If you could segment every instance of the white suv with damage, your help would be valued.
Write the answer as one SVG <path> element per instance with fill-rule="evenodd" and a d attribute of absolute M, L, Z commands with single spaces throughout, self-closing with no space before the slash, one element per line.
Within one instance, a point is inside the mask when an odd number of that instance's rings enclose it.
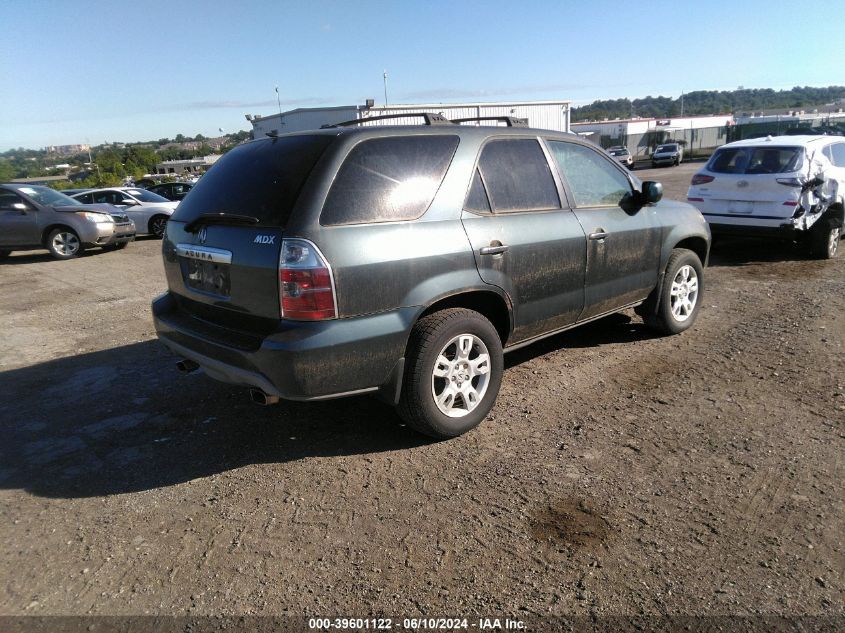
<path fill-rule="evenodd" d="M 689 202 L 698 207 L 709 224 L 713 235 L 728 234 L 786 238 L 806 244 L 817 258 L 835 257 L 842 232 L 845 185 L 845 136 L 772 136 L 727 143 L 715 152 L 706 165 L 693 176 L 687 198 Z"/>

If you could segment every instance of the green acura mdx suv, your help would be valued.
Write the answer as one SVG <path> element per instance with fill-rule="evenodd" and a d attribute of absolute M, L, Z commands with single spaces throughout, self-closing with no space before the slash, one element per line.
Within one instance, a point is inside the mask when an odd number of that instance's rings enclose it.
<path fill-rule="evenodd" d="M 663 200 L 660 183 L 639 181 L 601 149 L 570 134 L 529 128 L 505 117 L 506 126 L 456 124 L 426 112 L 424 125 L 339 124 L 330 128 L 258 139 L 231 150 L 204 176 L 168 221 L 162 249 L 169 290 L 152 303 L 155 325 L 161 341 L 178 356 L 181 371 L 204 370 L 211 378 L 248 387 L 254 401 L 268 405 L 281 399 L 320 400 L 371 392 L 396 406 L 401 417 L 417 431 L 439 438 L 456 437 L 480 424 L 494 404 L 503 375 L 503 353 L 620 310 L 634 307 L 648 325 L 672 335 L 691 327 L 701 306 L 710 234 L 702 215 L 690 204 Z"/>

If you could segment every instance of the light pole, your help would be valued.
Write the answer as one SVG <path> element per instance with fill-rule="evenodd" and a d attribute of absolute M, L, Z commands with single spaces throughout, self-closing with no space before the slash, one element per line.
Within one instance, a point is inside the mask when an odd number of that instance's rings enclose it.
<path fill-rule="evenodd" d="M 275 86 L 275 90 L 277 97 L 277 101 L 280 117 L 280 126 L 282 122 L 282 112 L 280 100 L 280 96 L 279 89 L 278 85 Z"/>
<path fill-rule="evenodd" d="M 384 101 L 386 107 L 388 102 L 387 91 L 387 79 L 388 75 L 386 70 L 384 70 L 383 73 L 384 95 Z"/>

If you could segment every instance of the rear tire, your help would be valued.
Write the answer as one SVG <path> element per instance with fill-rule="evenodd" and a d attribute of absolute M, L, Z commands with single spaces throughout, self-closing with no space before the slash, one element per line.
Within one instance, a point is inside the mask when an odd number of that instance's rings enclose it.
<path fill-rule="evenodd" d="M 406 370 L 397 412 L 409 426 L 421 433 L 439 439 L 453 438 L 475 428 L 487 415 L 492 408 L 500 387 L 503 371 L 503 352 L 499 334 L 487 318 L 474 311 L 461 308 L 452 308 L 433 313 L 419 320 L 412 331 L 406 355 Z"/>
<path fill-rule="evenodd" d="M 692 326 L 697 317 L 702 301 L 704 288 L 703 279 L 703 269 L 700 259 L 693 251 L 686 249 L 674 249 L 667 264 L 665 274 L 661 285 L 655 288 L 646 300 L 637 310 L 648 327 L 667 335 L 679 334 Z"/>
<path fill-rule="evenodd" d="M 50 252 L 55 259 L 64 260 L 75 258 L 81 254 L 84 250 L 81 242 L 76 232 L 69 228 L 63 227 L 52 230 L 47 238 L 45 246 Z"/>
<path fill-rule="evenodd" d="M 810 240 L 810 251 L 812 256 L 818 259 L 831 259 L 835 257 L 837 253 L 842 231 L 842 227 L 838 221 L 832 218 L 819 220 L 815 226 L 811 229 Z"/>

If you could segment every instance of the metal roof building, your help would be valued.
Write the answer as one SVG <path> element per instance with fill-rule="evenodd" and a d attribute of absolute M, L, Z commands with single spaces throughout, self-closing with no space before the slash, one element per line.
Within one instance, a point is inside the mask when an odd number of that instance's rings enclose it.
<path fill-rule="evenodd" d="M 570 132 L 570 101 L 521 101 L 517 102 L 458 103 L 420 104 L 376 106 L 372 104 L 313 108 L 300 108 L 280 113 L 263 116 L 245 115 L 252 124 L 255 138 L 274 132 L 278 134 L 319 128 L 324 125 L 384 115 L 399 115 L 420 112 L 438 113 L 448 119 L 503 116 L 527 119 L 530 127 Z M 400 117 L 396 119 L 379 121 L 379 125 L 419 124 L 419 117 Z M 497 125 L 496 121 L 481 121 L 481 125 Z"/>

